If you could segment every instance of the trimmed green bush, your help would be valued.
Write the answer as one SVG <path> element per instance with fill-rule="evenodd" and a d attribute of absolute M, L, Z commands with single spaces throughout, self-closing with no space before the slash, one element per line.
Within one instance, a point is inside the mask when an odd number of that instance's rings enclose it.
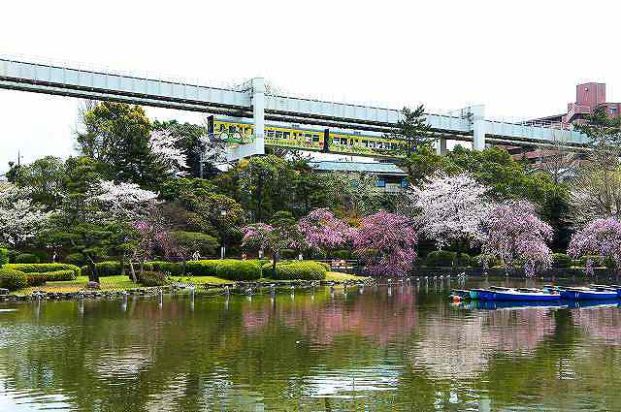
<path fill-rule="evenodd" d="M 571 267 L 572 263 L 572 261 L 571 257 L 564 253 L 553 253 L 552 257 L 553 263 L 553 267 L 556 268 L 567 268 Z"/>
<path fill-rule="evenodd" d="M 188 261 L 186 264 L 186 274 L 194 276 L 217 276 L 216 274 L 218 265 L 223 261 L 220 260 L 201 260 L 197 261 Z"/>
<path fill-rule="evenodd" d="M 52 263 L 30 264 L 24 264 L 13 263 L 6 265 L 6 268 L 17 270 L 27 273 L 42 273 L 59 271 L 66 270 L 71 270 L 77 276 L 81 276 L 81 271 L 79 267 L 74 265 L 63 263 Z"/>
<path fill-rule="evenodd" d="M 150 267 L 149 271 L 150 270 L 157 272 L 168 273 L 171 275 L 176 276 L 182 275 L 184 271 L 183 265 L 182 263 L 161 261 L 150 261 L 152 262 L 147 262 Z"/>
<path fill-rule="evenodd" d="M 103 261 L 95 264 L 99 277 L 118 276 L 122 274 L 122 267 L 120 261 Z M 83 276 L 88 276 L 90 277 L 92 273 L 91 266 L 87 265 L 81 267 Z M 135 266 L 135 270 L 138 271 L 139 267 Z M 145 266 L 146 271 L 150 269 Z"/>
<path fill-rule="evenodd" d="M 18 255 L 17 255 L 15 259 L 15 263 L 38 263 L 40 262 L 40 258 L 34 254 L 27 253 L 23 253 Z"/>
<path fill-rule="evenodd" d="M 220 260 L 216 268 L 216 276 L 224 279 L 241 281 L 250 280 L 256 280 L 260 278 L 262 273 L 260 263 L 255 260 Z"/>
<path fill-rule="evenodd" d="M 453 262 L 457 263 L 456 262 L 456 253 L 451 251 L 439 250 L 428 253 L 425 262 L 426 266 L 431 267 L 449 267 L 453 266 Z"/>
<path fill-rule="evenodd" d="M 5 288 L 11 291 L 22 289 L 28 286 L 26 274 L 24 272 L 12 269 L 3 268 L 5 269 L 0 269 L 0 288 Z"/>
<path fill-rule="evenodd" d="M 576 266 L 584 268 L 586 265 L 587 260 L 590 259 L 593 261 L 593 266 L 596 267 L 600 267 L 605 266 L 605 260 L 606 260 L 603 256 L 591 255 L 585 255 L 576 260 L 575 263 Z"/>
<path fill-rule="evenodd" d="M 1 268 L 6 264 L 9 262 L 9 254 L 8 250 L 4 248 L 0 248 L 0 268 Z"/>
<path fill-rule="evenodd" d="M 470 262 L 471 260 L 471 266 L 481 268 L 483 267 L 483 255 L 478 255 L 471 257 Z M 498 267 L 502 264 L 501 260 L 496 258 L 489 258 L 488 256 L 488 268 Z"/>
<path fill-rule="evenodd" d="M 166 275 L 160 272 L 147 271 L 143 271 L 143 274 L 138 274 L 138 281 L 141 285 L 146 286 L 163 286 L 169 283 L 168 282 Z"/>
<path fill-rule="evenodd" d="M 74 271 L 65 269 L 66 270 L 60 270 L 47 272 L 35 273 L 37 272 L 26 273 L 30 284 L 30 278 L 34 282 L 42 281 L 43 282 L 64 281 L 68 281 L 75 280 L 76 276 Z"/>
<path fill-rule="evenodd" d="M 321 280 L 325 279 L 328 269 L 324 263 L 312 261 L 285 261 L 277 263 L 275 273 L 272 269 L 272 264 L 268 262 L 263 266 L 265 276 L 273 279 L 282 280 Z"/>

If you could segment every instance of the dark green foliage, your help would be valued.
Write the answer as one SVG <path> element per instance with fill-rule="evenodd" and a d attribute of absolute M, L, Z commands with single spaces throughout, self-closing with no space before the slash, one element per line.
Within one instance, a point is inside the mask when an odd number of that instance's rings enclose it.
<path fill-rule="evenodd" d="M 260 263 L 257 261 L 241 260 L 221 260 L 216 269 L 216 276 L 224 279 L 240 281 L 256 280 L 260 278 L 262 272 Z"/>
<path fill-rule="evenodd" d="M 27 273 L 41 273 L 61 271 L 68 270 L 74 272 L 74 278 L 81 275 L 81 271 L 79 267 L 71 264 L 57 263 L 26 264 L 13 263 L 6 265 L 7 268 L 21 271 Z"/>
<path fill-rule="evenodd" d="M 29 285 L 34 286 L 39 285 L 46 282 L 63 281 L 68 281 L 75 280 L 76 276 L 75 271 L 66 269 L 64 270 L 59 270 L 47 272 L 43 272 L 39 273 L 35 272 L 27 273 L 27 276 Z"/>
<path fill-rule="evenodd" d="M 0 269 L 0 288 L 4 288 L 13 291 L 24 288 L 28 286 L 26 274 L 24 272 L 17 270 L 5 268 Z"/>
<path fill-rule="evenodd" d="M 144 271 L 140 274 L 138 274 L 138 281 L 141 285 L 149 287 L 158 286 L 163 286 L 169 283 L 165 274 L 160 272 Z"/>
<path fill-rule="evenodd" d="M 480 255 L 475 256 L 471 257 L 470 262 L 471 260 L 471 266 L 476 267 L 482 268 L 484 265 L 483 266 L 484 259 L 487 259 L 488 264 L 487 265 L 488 268 L 497 267 L 495 266 L 500 266 L 502 262 L 499 259 L 495 258 L 491 258 L 488 256 Z"/>
<path fill-rule="evenodd" d="M 214 256 L 220 246 L 220 242 L 214 237 L 210 235 L 198 232 L 176 231 L 170 233 L 171 235 L 179 247 L 185 251 L 187 255 L 190 255 L 196 251 L 198 251 L 201 256 Z"/>
<path fill-rule="evenodd" d="M 425 260 L 426 266 L 431 267 L 450 267 L 456 264 L 456 252 L 449 251 L 443 250 L 437 250 L 429 253 Z"/>
<path fill-rule="evenodd" d="M 4 248 L 0 248 L 0 268 L 1 268 L 6 264 L 9 262 L 9 255 L 8 250 Z"/>
<path fill-rule="evenodd" d="M 81 253 L 72 253 L 68 255 L 64 259 L 67 263 L 75 265 L 80 266 L 84 265 L 86 263 L 86 259 L 84 255 Z"/>
<path fill-rule="evenodd" d="M 334 252 L 330 253 L 330 257 L 338 259 L 352 259 L 353 255 L 350 250 L 347 250 L 344 249 L 340 250 L 335 250 Z"/>
<path fill-rule="evenodd" d="M 553 263 L 553 267 L 556 268 L 568 268 L 572 266 L 572 259 L 567 254 L 563 253 L 555 253 L 552 255 Z"/>
<path fill-rule="evenodd" d="M 297 250 L 289 249 L 282 249 L 280 252 L 280 257 L 283 259 L 294 259 L 298 257 L 299 252 L 295 251 Z"/>
<path fill-rule="evenodd" d="M 325 264 L 312 261 L 284 261 L 277 264 L 275 272 L 273 271 L 270 263 L 264 264 L 264 276 L 274 279 L 281 280 L 321 280 L 325 279 L 328 269 Z"/>
<path fill-rule="evenodd" d="M 17 255 L 15 259 L 15 263 L 39 263 L 40 261 L 39 257 L 37 255 L 29 253 L 23 253 L 18 255 Z"/>

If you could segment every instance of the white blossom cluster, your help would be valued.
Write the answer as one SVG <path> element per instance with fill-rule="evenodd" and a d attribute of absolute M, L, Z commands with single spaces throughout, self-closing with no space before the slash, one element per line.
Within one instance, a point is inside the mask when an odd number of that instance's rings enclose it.
<path fill-rule="evenodd" d="M 0 241 L 10 245 L 14 245 L 35 237 L 38 232 L 45 225 L 51 214 L 43 211 L 39 208 L 34 206 L 29 198 L 30 193 L 27 190 L 18 188 L 12 185 L 2 185 L 0 188 Z"/>
<path fill-rule="evenodd" d="M 170 131 L 164 130 L 159 130 L 152 133 L 150 139 L 151 151 L 158 159 L 161 163 L 168 167 L 170 171 L 176 174 L 180 174 L 188 167 L 186 155 L 184 154 L 183 150 L 176 147 L 181 137 L 173 135 Z"/>
<path fill-rule="evenodd" d="M 157 198 L 157 194 L 147 190 L 141 189 L 139 185 L 131 183 L 115 183 L 112 181 L 101 180 L 91 191 L 91 200 L 105 207 L 107 211 L 115 218 L 120 218 L 125 220 L 137 218 L 143 214 L 145 209 Z"/>

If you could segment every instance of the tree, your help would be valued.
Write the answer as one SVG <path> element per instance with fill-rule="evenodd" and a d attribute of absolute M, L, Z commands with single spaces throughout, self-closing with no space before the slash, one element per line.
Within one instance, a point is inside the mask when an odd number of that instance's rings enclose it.
<path fill-rule="evenodd" d="M 151 124 L 142 107 L 123 103 L 101 102 L 88 107 L 82 114 L 83 131 L 79 132 L 77 136 L 77 143 L 78 149 L 82 155 L 92 158 L 101 164 L 101 169 L 107 179 L 119 182 L 130 182 L 138 184 L 144 187 L 154 187 L 167 176 L 166 169 L 158 161 L 157 156 L 153 154 L 150 140 L 151 130 Z"/>
<path fill-rule="evenodd" d="M 587 225 L 572 236 L 568 249 L 568 254 L 575 258 L 590 254 L 602 256 L 610 259 L 614 265 L 617 272 L 621 267 L 621 222 L 615 218 L 608 218 L 606 219 L 597 219 Z"/>
<path fill-rule="evenodd" d="M 174 147 L 179 150 L 187 160 L 187 165 L 191 176 L 197 178 L 205 178 L 215 176 L 218 172 L 213 161 L 207 154 L 209 147 L 206 127 L 199 125 L 188 123 L 181 123 L 175 120 L 165 121 L 154 120 L 153 124 L 153 128 L 156 132 L 159 131 L 175 136 Z"/>
<path fill-rule="evenodd" d="M 381 211 L 362 219 L 360 226 L 354 234 L 353 242 L 355 254 L 359 256 L 366 268 L 367 272 L 373 275 L 386 275 L 405 276 L 409 271 L 416 256 L 415 248 L 418 240 L 417 234 L 413 227 L 410 219 L 405 216 Z"/>
<path fill-rule="evenodd" d="M 428 239 L 434 240 L 437 246 L 441 248 L 448 245 L 456 244 L 459 262 L 463 249 L 480 243 L 483 239 L 481 224 L 488 214 L 490 207 L 490 203 L 486 196 L 489 191 L 488 188 L 476 182 L 469 174 L 464 173 L 456 176 L 437 175 L 430 183 L 424 184 L 422 188 L 412 187 L 410 196 L 416 207 L 421 211 L 417 219 L 420 230 Z"/>
<path fill-rule="evenodd" d="M 154 202 L 157 197 L 155 193 L 150 191 L 141 189 L 137 184 L 131 183 L 121 183 L 115 184 L 114 182 L 102 180 L 92 187 L 88 195 L 89 201 L 97 203 L 98 208 L 102 213 L 102 219 L 123 222 L 131 222 L 140 218 L 146 213 L 146 209 Z"/>
<path fill-rule="evenodd" d="M 255 223 L 247 226 L 243 228 L 244 235 L 242 241 L 242 246 L 259 251 L 261 257 L 266 251 L 270 251 L 272 245 L 271 240 L 271 235 L 274 229 L 271 225 L 263 223 Z"/>
<path fill-rule="evenodd" d="M 313 211 L 301 219 L 298 224 L 300 232 L 304 237 L 307 244 L 312 248 L 323 251 L 328 251 L 344 245 L 351 240 L 353 233 L 352 228 L 343 221 L 339 219 L 327 208 L 320 208 Z"/>
<path fill-rule="evenodd" d="M 46 210 L 52 210 L 59 206 L 63 196 L 66 179 L 66 170 L 64 162 L 59 158 L 51 156 L 47 156 L 27 165 L 22 165 L 16 169 L 14 174 L 11 179 L 18 187 L 25 188 L 30 192 L 30 197 L 34 203 L 40 205 Z"/>
<path fill-rule="evenodd" d="M 534 206 L 530 202 L 524 201 L 508 201 L 495 206 L 491 211 L 488 218 L 483 224 L 486 231 L 486 238 L 483 244 L 482 251 L 485 255 L 497 257 L 504 261 L 508 270 L 512 270 L 517 259 L 524 261 L 526 274 L 528 276 L 534 275 L 535 265 L 539 265 L 544 268 L 550 267 L 552 260 L 551 251 L 545 242 L 552 240 L 552 228 L 537 217 Z"/>
<path fill-rule="evenodd" d="M 155 159 L 169 175 L 177 176 L 184 174 L 188 167 L 187 162 L 187 155 L 179 146 L 182 137 L 169 130 L 155 130 L 150 137 L 150 150 Z"/>
<path fill-rule="evenodd" d="M 14 247 L 18 246 L 30 239 L 34 239 L 47 223 L 50 216 L 50 212 L 44 212 L 30 200 L 30 191 L 18 188 L 13 185 L 0 183 L 0 241 Z"/>

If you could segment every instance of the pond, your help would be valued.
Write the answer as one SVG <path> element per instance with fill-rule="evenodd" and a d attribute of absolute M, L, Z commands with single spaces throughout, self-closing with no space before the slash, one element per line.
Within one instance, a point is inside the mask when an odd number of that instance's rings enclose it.
<path fill-rule="evenodd" d="M 97 411 L 292 411 L 471 410 L 486 411 L 527 409 L 568 411 L 577 410 L 604 411 L 621 409 L 621 310 L 614 304 L 574 308 L 564 307 L 479 308 L 475 305 L 455 305 L 446 298 L 450 287 L 444 280 L 429 283 L 342 289 L 319 288 L 292 293 L 216 296 L 182 294 L 150 298 L 12 303 L 0 304 L 0 411 L 25 411 L 46 409 Z"/>

